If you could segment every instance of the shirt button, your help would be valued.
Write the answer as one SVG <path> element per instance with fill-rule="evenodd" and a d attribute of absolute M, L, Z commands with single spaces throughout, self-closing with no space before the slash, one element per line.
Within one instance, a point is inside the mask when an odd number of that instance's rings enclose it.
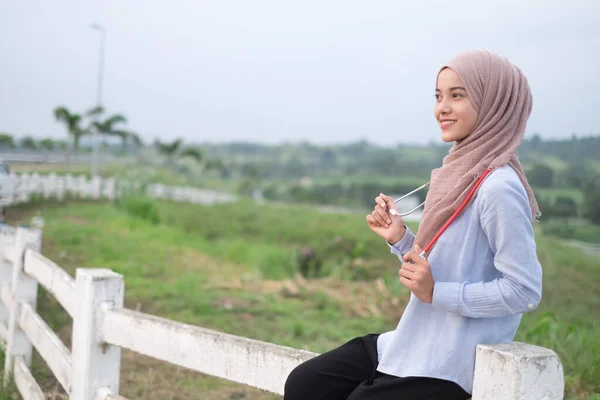
<path fill-rule="evenodd" d="M 530 303 L 528 306 L 529 309 L 533 309 L 534 305 Z"/>

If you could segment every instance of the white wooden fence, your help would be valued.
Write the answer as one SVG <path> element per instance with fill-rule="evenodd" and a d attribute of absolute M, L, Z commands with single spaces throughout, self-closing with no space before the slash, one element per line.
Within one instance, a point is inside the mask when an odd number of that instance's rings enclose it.
<path fill-rule="evenodd" d="M 230 202 L 237 201 L 233 194 L 191 187 L 159 184 L 150 184 L 143 188 L 139 183 L 133 182 L 118 181 L 113 178 L 105 178 L 97 177 L 90 179 L 83 175 L 75 176 L 69 174 L 63 175 L 18 174 L 0 176 L 0 207 L 27 202 L 31 200 L 33 196 L 38 195 L 45 199 L 54 198 L 58 200 L 63 200 L 68 196 L 80 199 L 116 199 L 124 190 L 131 189 L 137 190 L 144 189 L 146 195 L 158 199 L 164 199 L 182 202 L 208 204 Z"/>
<path fill-rule="evenodd" d="M 41 389 L 30 372 L 32 349 L 36 349 L 72 400 L 125 399 L 119 395 L 120 354 L 123 348 L 197 371 L 283 395 L 284 383 L 290 371 L 300 363 L 314 357 L 314 353 L 231 335 L 123 308 L 124 277 L 107 269 L 77 269 L 75 279 L 53 262 L 40 254 L 42 235 L 41 229 L 0 225 L 0 337 L 6 341 L 5 378 L 12 378 L 24 399 L 45 399 Z M 564 383 L 562 367 L 559 359 L 553 351 L 523 343 L 511 343 L 500 345 L 481 345 L 477 350 L 473 399 L 517 400 L 562 399 Z M 36 311 L 38 285 L 43 286 L 59 303 L 73 319 L 72 346 L 69 350 Z M 91 194 L 110 193 L 99 190 L 96 181 Z"/>

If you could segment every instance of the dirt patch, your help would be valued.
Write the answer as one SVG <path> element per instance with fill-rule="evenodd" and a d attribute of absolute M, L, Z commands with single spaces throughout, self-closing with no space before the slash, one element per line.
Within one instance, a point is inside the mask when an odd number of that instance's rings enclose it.
<path fill-rule="evenodd" d="M 233 279 L 227 282 L 213 283 L 201 286 L 203 290 L 218 289 L 242 289 L 258 293 L 266 293 L 283 297 L 290 297 L 309 301 L 319 293 L 324 294 L 338 305 L 345 315 L 351 317 L 384 317 L 392 322 L 398 321 L 403 312 L 406 305 L 406 300 L 393 296 L 383 280 L 351 282 L 331 277 L 307 280 L 298 274 L 294 279 L 275 281 L 267 280 L 263 281 L 245 282 Z"/>
<path fill-rule="evenodd" d="M 89 220 L 85 218 L 74 216 L 67 216 L 65 220 L 76 225 L 85 225 L 90 222 L 89 221 Z"/>

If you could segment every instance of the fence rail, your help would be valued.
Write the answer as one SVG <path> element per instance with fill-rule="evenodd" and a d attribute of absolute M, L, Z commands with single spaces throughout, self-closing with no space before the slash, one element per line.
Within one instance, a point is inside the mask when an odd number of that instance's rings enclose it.
<path fill-rule="evenodd" d="M 123 308 L 124 277 L 110 270 L 78 268 L 74 279 L 59 266 L 40 254 L 42 235 L 41 229 L 0 225 L 0 339 L 6 341 L 5 382 L 12 378 L 24 399 L 43 399 L 44 395 L 30 371 L 32 350 L 34 346 L 72 400 L 127 400 L 119 394 L 121 352 L 123 348 L 183 367 L 283 395 L 284 384 L 289 372 L 299 364 L 318 354 L 236 336 Z M 477 350 L 473 400 L 492 399 L 503 400 L 562 399 L 564 387 L 563 370 L 559 359 L 553 351 L 523 343 L 480 345 Z M 72 346 L 69 350 L 36 311 L 37 295 L 39 284 L 55 297 L 73 319 Z M 93 193 L 116 194 L 95 183 Z M 54 193 L 44 186 L 45 193 Z M 35 185 L 24 185 L 28 190 Z"/>
<path fill-rule="evenodd" d="M 0 207 L 29 202 L 36 196 L 40 196 L 44 199 L 51 199 L 64 200 L 67 196 L 78 199 L 116 199 L 127 191 L 141 191 L 151 198 L 198 204 L 231 203 L 237 200 L 236 196 L 230 193 L 185 186 L 168 185 L 153 183 L 143 187 L 139 183 L 109 178 L 94 177 L 88 179 L 85 175 L 75 176 L 70 174 L 62 175 L 57 175 L 53 173 L 48 175 L 32 174 L 25 173 L 0 176 Z"/>

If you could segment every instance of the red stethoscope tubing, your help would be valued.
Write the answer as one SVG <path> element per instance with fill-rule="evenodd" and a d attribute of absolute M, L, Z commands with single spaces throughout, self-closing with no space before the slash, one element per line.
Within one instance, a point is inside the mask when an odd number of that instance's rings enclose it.
<path fill-rule="evenodd" d="M 487 168 L 482 174 L 471 189 L 468 194 L 459 207 L 452 215 L 430 242 L 423 251 L 420 255 L 423 259 L 427 253 L 431 250 L 435 243 L 448 227 L 460 214 L 468 204 L 479 188 L 487 176 L 492 170 L 492 168 Z"/>

